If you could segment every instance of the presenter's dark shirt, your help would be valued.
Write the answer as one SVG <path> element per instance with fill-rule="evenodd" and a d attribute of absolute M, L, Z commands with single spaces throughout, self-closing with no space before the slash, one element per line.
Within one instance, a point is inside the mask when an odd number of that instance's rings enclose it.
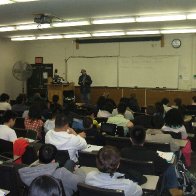
<path fill-rule="evenodd" d="M 79 77 L 78 84 L 80 85 L 80 89 L 81 93 L 89 93 L 90 91 L 90 87 L 92 83 L 91 77 L 90 76 L 86 74 L 87 75 L 82 75 Z"/>

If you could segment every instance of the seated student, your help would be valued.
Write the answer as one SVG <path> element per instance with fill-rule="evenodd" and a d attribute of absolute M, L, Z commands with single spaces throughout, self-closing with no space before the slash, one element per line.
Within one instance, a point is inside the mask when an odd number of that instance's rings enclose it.
<path fill-rule="evenodd" d="M 37 132 L 37 138 L 40 139 L 42 138 L 41 133 L 42 129 L 44 124 L 41 118 L 41 107 L 40 109 L 39 105 L 34 104 L 30 106 L 29 111 L 28 117 L 26 118 L 25 119 L 24 123 L 26 131 L 27 130 L 32 130 L 36 132 Z"/>
<path fill-rule="evenodd" d="M 111 116 L 112 116 L 113 107 L 112 103 L 111 103 L 108 101 L 107 100 L 103 107 L 101 110 L 100 108 L 97 114 L 97 117 L 103 117 L 107 118 Z"/>
<path fill-rule="evenodd" d="M 54 162 L 57 151 L 56 147 L 50 144 L 44 144 L 46 145 L 42 145 L 39 151 L 39 160 L 38 160 L 31 165 L 32 166 L 22 168 L 18 170 L 20 176 L 22 181 L 28 186 L 30 186 L 30 185 L 34 179 L 40 176 L 45 175 L 51 175 L 56 178 L 62 181 L 63 186 L 66 194 L 66 196 L 70 196 L 74 193 L 73 192 L 77 191 L 77 184 L 81 182 L 84 182 L 85 176 L 79 168 L 78 170 L 73 173 L 63 167 L 59 168 L 59 164 Z"/>
<path fill-rule="evenodd" d="M 9 102 L 9 98 L 10 98 L 8 94 L 4 93 L 2 93 L 0 97 L 0 110 L 5 110 L 3 111 L 10 110 L 12 109 L 10 103 Z"/>
<path fill-rule="evenodd" d="M 124 97 L 121 98 L 119 103 L 124 103 L 126 106 L 126 110 L 124 115 L 126 119 L 131 120 L 133 120 L 134 119 L 133 112 L 129 107 L 129 99 Z M 114 117 L 117 113 L 118 114 L 117 108 L 115 108 L 116 109 L 113 109 L 112 114 Z"/>
<path fill-rule="evenodd" d="M 166 113 L 171 109 L 173 109 L 167 105 L 169 105 L 169 99 L 165 98 L 164 97 L 161 101 L 162 104 L 164 108 L 165 113 Z"/>
<path fill-rule="evenodd" d="M 123 126 L 124 128 L 124 135 L 127 135 L 128 131 L 128 128 L 133 127 L 133 123 L 130 121 L 126 119 L 125 119 L 124 115 L 126 110 L 126 105 L 124 103 L 120 103 L 118 106 L 117 111 L 118 109 L 118 114 L 114 116 L 108 118 L 107 123 L 117 124 L 115 125 L 119 126 Z"/>
<path fill-rule="evenodd" d="M 78 161 L 77 156 L 77 151 L 80 150 L 87 148 L 87 144 L 84 138 L 85 138 L 85 133 L 83 132 L 76 134 L 76 133 L 73 129 L 69 127 L 69 118 L 62 113 L 56 115 L 55 124 L 55 128 L 47 132 L 46 136 L 45 137 L 45 143 L 48 143 L 52 144 L 56 146 L 58 150 L 68 150 L 71 161 L 72 159 L 75 163 L 76 162 Z"/>
<path fill-rule="evenodd" d="M 26 97 L 24 94 L 19 94 L 16 99 L 16 105 L 15 103 L 12 107 L 12 110 L 16 112 L 23 112 L 29 108 L 27 107 L 29 106 L 25 105 Z"/>
<path fill-rule="evenodd" d="M 134 160 L 145 161 L 153 161 L 155 166 L 155 174 L 159 176 L 164 174 L 165 178 L 165 189 L 169 190 L 170 194 L 173 196 L 182 195 L 182 191 L 178 189 L 179 184 L 178 181 L 175 170 L 175 167 L 167 162 L 166 160 L 160 157 L 159 156 L 156 152 L 146 149 L 143 147 L 146 135 L 146 133 L 144 129 L 140 126 L 136 126 L 131 129 L 131 133 L 130 133 L 133 146 L 128 148 L 125 148 L 121 150 L 121 155 L 122 157 Z"/>
<path fill-rule="evenodd" d="M 16 113 L 10 110 L 8 110 L 6 111 L 5 112 L 3 116 L 3 125 L 0 125 L 0 139 L 1 139 L 13 142 L 17 139 L 17 137 L 14 129 L 11 128 L 14 126 L 15 122 L 17 116 Z"/>
<path fill-rule="evenodd" d="M 153 121 L 152 119 L 153 128 L 157 129 L 161 129 L 164 124 L 164 117 L 165 113 L 164 112 L 164 108 L 161 102 L 156 102 L 155 105 L 155 111 L 153 115 Z"/>
<path fill-rule="evenodd" d="M 96 164 L 99 171 L 93 171 L 87 174 L 85 181 L 85 183 L 89 185 L 107 189 L 112 189 L 123 190 L 125 194 L 125 196 L 141 196 L 142 194 L 142 189 L 139 185 L 128 179 L 125 179 L 123 174 L 116 172 L 119 167 L 120 163 L 120 154 L 116 148 L 110 146 L 106 146 L 99 150 L 99 151 L 96 158 Z"/>
<path fill-rule="evenodd" d="M 33 180 L 29 188 L 28 195 L 29 196 L 39 196 L 37 195 L 46 196 L 65 196 L 63 188 L 60 183 L 60 181 L 52 176 L 48 175 L 43 175 L 38 177 Z"/>
<path fill-rule="evenodd" d="M 172 109 L 166 113 L 165 120 L 165 125 L 160 129 L 165 133 L 170 133 L 173 138 L 177 137 L 175 135 L 179 134 L 181 138 L 181 139 L 186 140 L 188 141 L 185 147 L 181 150 L 184 156 L 186 162 L 186 166 L 189 167 L 190 167 L 191 163 L 191 152 L 192 152 L 191 148 L 191 144 L 189 140 L 188 139 L 188 135 L 185 128 L 184 123 L 183 117 L 179 110 L 174 108 Z M 178 137 L 177 139 L 179 139 Z"/>
<path fill-rule="evenodd" d="M 52 103 L 50 105 L 50 110 L 52 110 L 56 109 L 60 111 L 62 111 L 62 107 L 58 102 L 59 100 L 59 96 L 57 95 L 53 95 L 52 99 Z"/>

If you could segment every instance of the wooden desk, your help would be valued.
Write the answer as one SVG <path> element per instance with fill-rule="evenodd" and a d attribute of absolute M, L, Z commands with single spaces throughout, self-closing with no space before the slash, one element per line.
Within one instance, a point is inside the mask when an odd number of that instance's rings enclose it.
<path fill-rule="evenodd" d="M 157 185 L 159 178 L 159 176 L 147 175 L 143 175 L 147 178 L 147 182 L 141 185 L 142 189 L 145 190 L 156 190 Z"/>
<path fill-rule="evenodd" d="M 68 84 L 51 84 L 53 83 L 47 84 L 48 94 L 48 100 L 51 101 L 52 101 L 53 94 L 54 95 L 58 95 L 59 97 L 59 104 L 63 105 L 63 96 L 64 98 L 63 93 L 65 91 L 69 91 L 71 90 L 75 92 L 75 90 L 74 83 L 72 82 Z"/>

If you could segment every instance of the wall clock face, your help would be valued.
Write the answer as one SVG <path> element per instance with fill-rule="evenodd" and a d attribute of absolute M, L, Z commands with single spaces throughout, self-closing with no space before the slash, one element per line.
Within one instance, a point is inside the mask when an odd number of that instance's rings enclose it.
<path fill-rule="evenodd" d="M 173 47 L 174 48 L 179 48 L 181 45 L 181 40 L 179 39 L 174 39 L 174 41 L 173 39 L 171 43 Z"/>

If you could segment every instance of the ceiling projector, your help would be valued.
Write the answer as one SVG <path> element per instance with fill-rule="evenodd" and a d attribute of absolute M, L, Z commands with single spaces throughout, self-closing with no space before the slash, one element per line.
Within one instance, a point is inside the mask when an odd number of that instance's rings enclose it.
<path fill-rule="evenodd" d="M 51 24 L 52 22 L 52 17 L 44 15 L 38 15 L 34 17 L 34 22 L 40 24 Z"/>

